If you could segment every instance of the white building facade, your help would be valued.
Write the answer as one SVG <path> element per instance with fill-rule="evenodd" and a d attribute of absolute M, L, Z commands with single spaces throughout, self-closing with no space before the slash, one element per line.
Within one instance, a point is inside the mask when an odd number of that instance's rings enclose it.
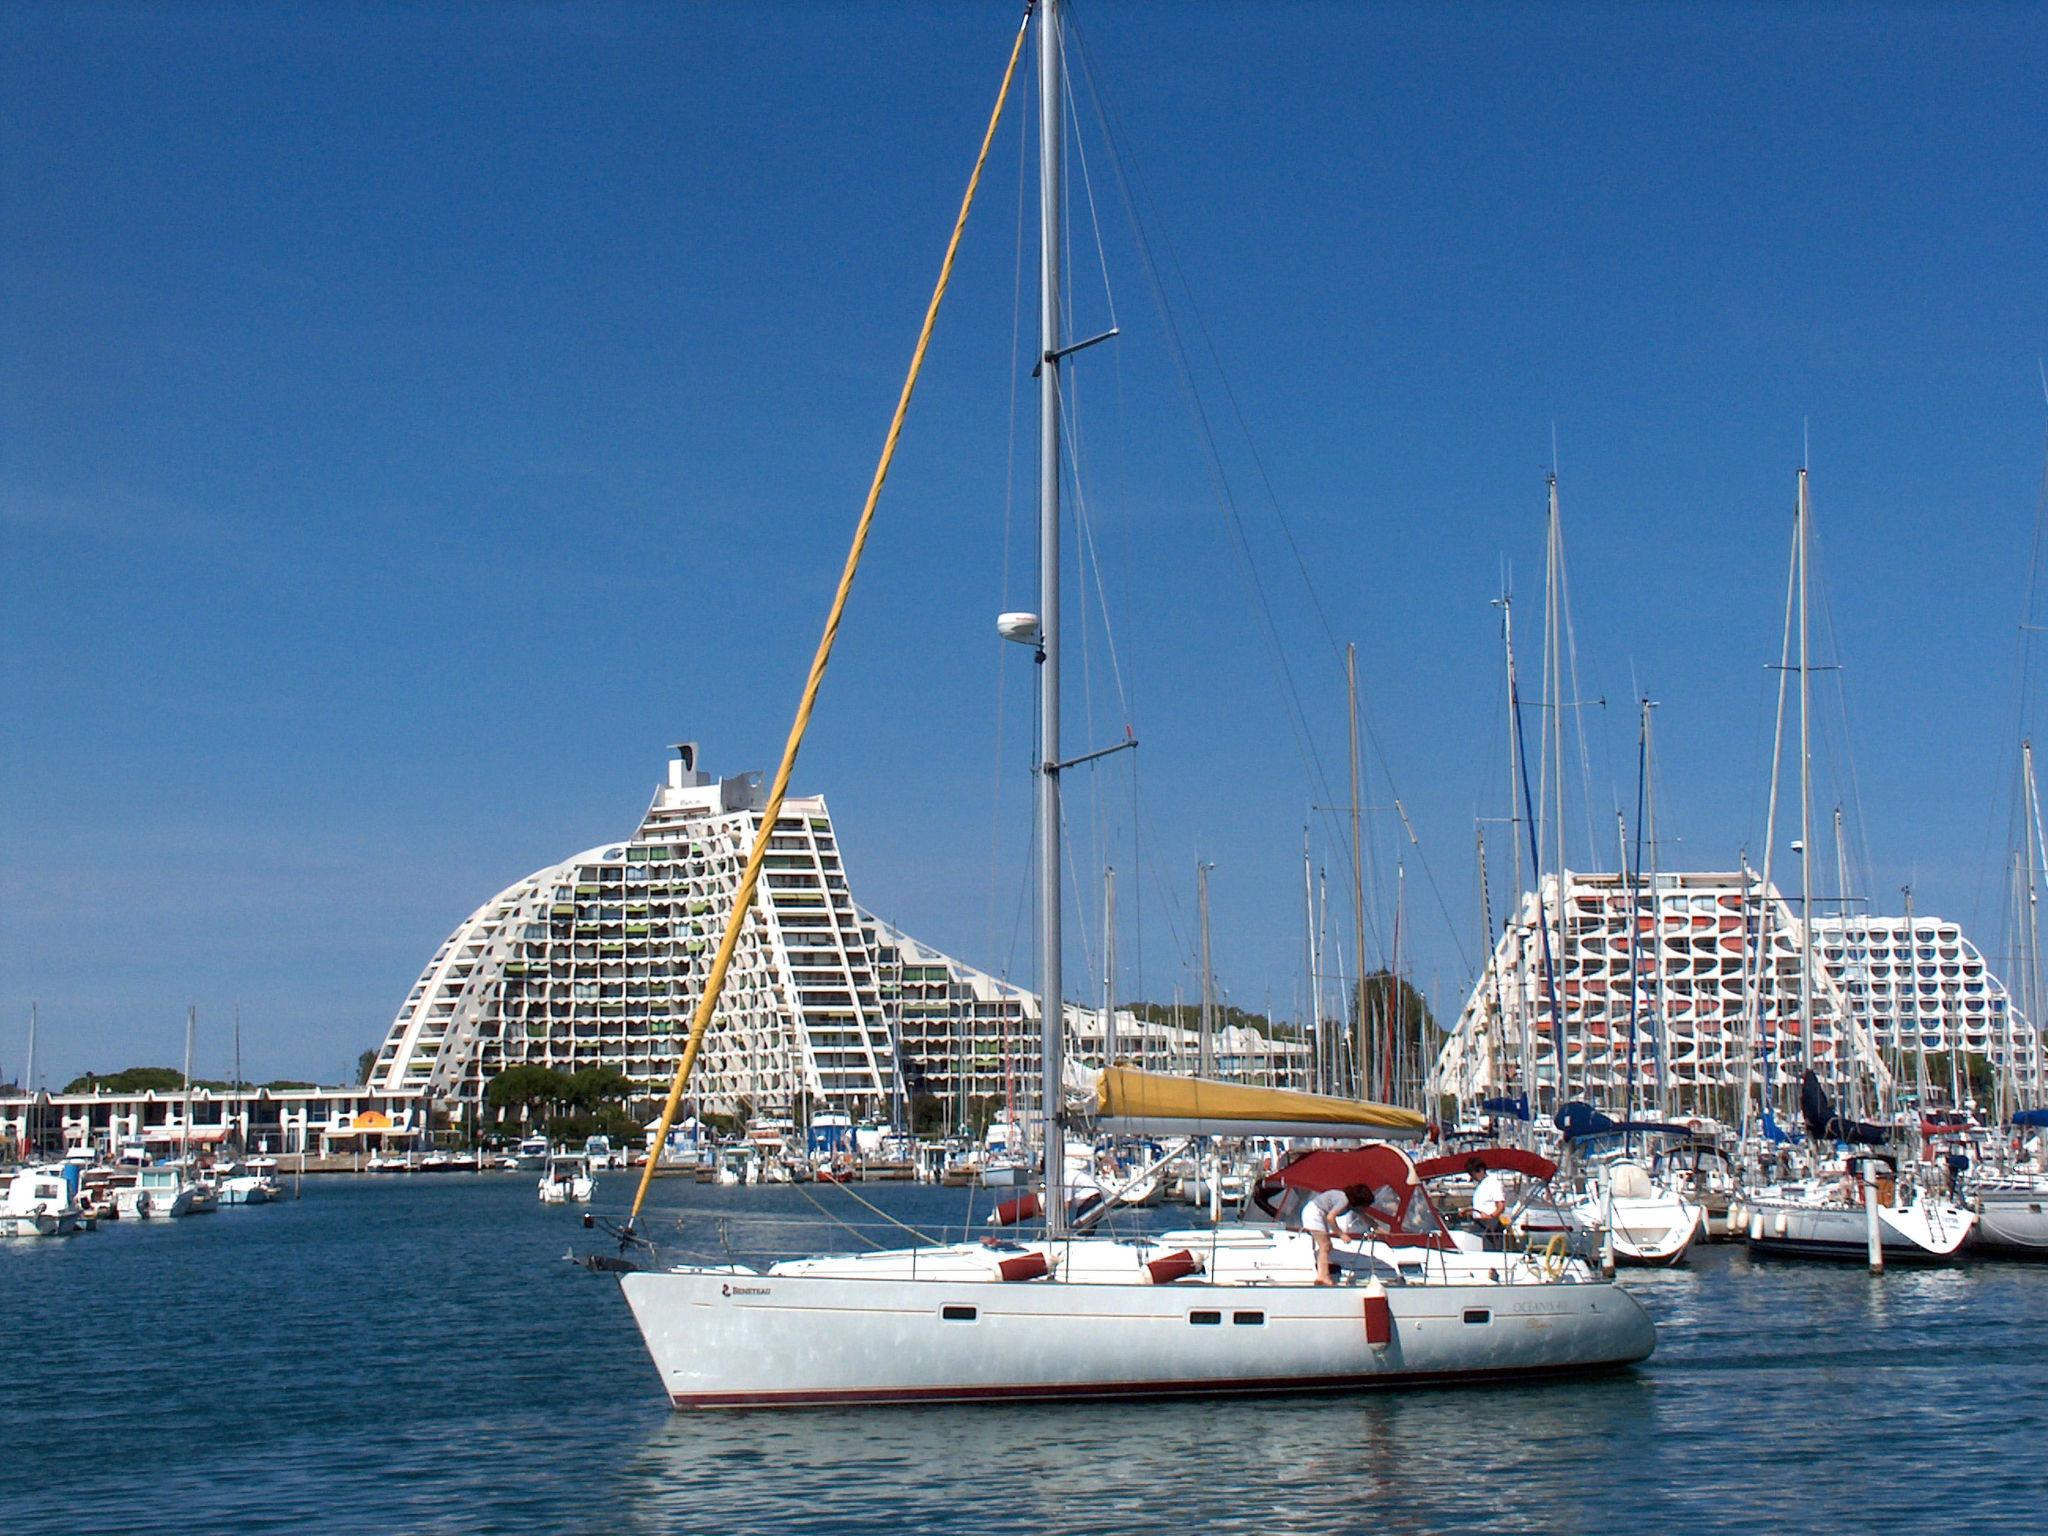
<path fill-rule="evenodd" d="M 441 945 L 400 1008 L 374 1063 L 370 1088 L 473 1104 L 499 1072 L 524 1063 L 570 1072 L 604 1066 L 624 1072 L 642 1103 L 666 1095 L 767 799 L 759 774 L 714 780 L 699 769 L 695 744 L 683 744 L 635 833 L 531 873 L 478 908 Z M 856 907 L 824 799 L 788 797 L 773 832 L 762 878 L 693 1076 L 691 1101 L 705 1111 L 788 1110 L 800 1096 L 812 1105 L 879 1117 L 920 1093 L 949 1103 L 1031 1096 L 1038 1079 L 1038 1001 L 1035 994 L 938 953 Z M 1118 1053 L 1159 1063 L 1191 1050 L 1192 1033 L 1119 1013 Z M 1218 1044 L 1277 1080 L 1299 1080 L 1307 1052 L 1298 1042 L 1255 1037 Z M 1068 1004 L 1069 1049 L 1086 1061 L 1102 1059 L 1102 1013 Z"/>
<path fill-rule="evenodd" d="M 1797 908 L 1751 873 L 1663 873 L 1639 882 L 1613 873 L 1544 878 L 1539 892 L 1523 894 L 1437 1059 L 1439 1090 L 1465 1101 L 1531 1088 L 1539 1103 L 1552 1103 L 1558 1080 L 1554 1027 L 1562 1025 L 1565 1088 L 1569 1096 L 1621 1105 L 1633 1080 L 1637 1103 L 1653 1102 L 1661 1086 L 1672 1106 L 1709 1110 L 1770 1069 L 1777 1079 L 1807 1061 L 1829 1078 L 1856 1072 L 1886 1083 L 1911 1062 L 1915 1050 L 1972 1052 L 2032 1084 L 2040 1068 L 2039 1038 L 1977 949 L 1953 922 L 1933 918 L 1816 917 L 1813 923 L 1812 1040 L 1802 1041 L 1801 928 Z"/>

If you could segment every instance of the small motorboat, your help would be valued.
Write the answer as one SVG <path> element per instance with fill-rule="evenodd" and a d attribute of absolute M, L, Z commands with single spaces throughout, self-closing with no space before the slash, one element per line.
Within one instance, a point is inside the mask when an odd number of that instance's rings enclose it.
<path fill-rule="evenodd" d="M 538 1195 L 541 1203 L 587 1203 L 594 1197 L 595 1183 L 586 1160 L 581 1154 L 557 1154 L 550 1159 L 538 1187 Z"/>
<path fill-rule="evenodd" d="M 116 1194 L 117 1209 L 122 1219 L 168 1219 L 192 1214 L 197 1206 L 199 1186 L 188 1178 L 186 1169 L 179 1163 L 151 1165 L 137 1170 L 134 1183 L 118 1190 Z"/>

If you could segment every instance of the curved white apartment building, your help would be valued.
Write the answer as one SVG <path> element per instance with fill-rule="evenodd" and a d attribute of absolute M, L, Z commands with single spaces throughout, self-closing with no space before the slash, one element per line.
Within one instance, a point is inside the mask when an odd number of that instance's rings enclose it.
<path fill-rule="evenodd" d="M 474 1101 L 501 1070 L 528 1062 L 569 1072 L 602 1065 L 624 1071 L 651 1101 L 666 1093 L 767 798 L 758 773 L 716 780 L 699 770 L 696 744 L 681 745 L 636 832 L 534 872 L 481 905 L 441 945 L 398 1010 L 367 1085 L 377 1091 L 422 1093 L 452 1103 Z M 1038 1076 L 1038 1000 L 1034 994 L 951 959 L 884 925 L 855 906 L 824 798 L 788 797 L 774 831 L 762 879 L 693 1079 L 692 1101 L 727 1112 L 741 1099 L 776 1110 L 805 1094 L 815 1106 L 879 1115 L 898 1092 L 929 1093 L 951 1102 L 1027 1093 Z M 1171 1061 L 1192 1052 L 1192 1033 L 1119 1013 L 1118 1053 Z M 1272 1080 L 1293 1080 L 1307 1054 L 1297 1041 L 1239 1041 L 1239 1057 Z M 1068 1005 L 1069 1047 L 1084 1058 L 1100 1058 L 1102 1014 Z"/>
<path fill-rule="evenodd" d="M 1637 1093 L 1654 1092 L 1659 1066 L 1649 1041 L 1659 1038 L 1665 1082 L 1677 1103 L 1701 1108 L 1760 1069 L 1749 1056 L 1748 988 L 1759 992 L 1757 1032 L 1782 1071 L 1800 1061 L 1800 933 L 1797 908 L 1751 873 L 1664 873 L 1637 885 L 1619 874 L 1566 874 L 1560 925 L 1558 880 L 1546 876 L 1538 893 L 1524 893 L 1437 1059 L 1440 1089 L 1462 1099 L 1518 1091 L 1532 1070 L 1538 1098 L 1547 1103 L 1557 1074 L 1545 942 L 1562 1012 L 1567 1087 L 1572 1095 L 1618 1104 L 1628 1085 L 1633 1015 Z M 2038 1038 L 1976 946 L 1941 918 L 1853 917 L 1814 918 L 1813 1039 L 1804 1056 L 1828 1076 L 1835 1060 L 1882 1079 L 1898 1068 L 1910 1083 L 1916 1039 L 1931 1053 L 1959 1049 L 2011 1067 L 2021 1083 L 2037 1084 L 2042 1061 Z"/>

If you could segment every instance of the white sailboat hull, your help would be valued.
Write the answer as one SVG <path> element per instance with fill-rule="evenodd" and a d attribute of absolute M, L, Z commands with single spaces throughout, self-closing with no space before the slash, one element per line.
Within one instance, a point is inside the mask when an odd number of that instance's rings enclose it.
<path fill-rule="evenodd" d="M 1560 1234 L 1599 1242 L 1611 1227 L 1615 1259 L 1620 1263 L 1650 1266 L 1676 1265 L 1705 1231 L 1706 1213 L 1703 1207 L 1669 1193 L 1643 1197 L 1615 1197 L 1610 1201 L 1595 1195 L 1558 1209 L 1533 1207 L 1521 1218 L 1520 1229 L 1533 1240 Z"/>
<path fill-rule="evenodd" d="M 1868 1216 L 1864 1209 L 1840 1203 L 1820 1203 L 1762 1192 L 1750 1200 L 1749 1248 L 1764 1254 L 1857 1260 L 1868 1256 Z M 1882 1255 L 1889 1261 L 1941 1261 L 1956 1255 L 1970 1239 L 1978 1217 L 1945 1200 L 1927 1196 L 1901 1208 L 1880 1206 L 1877 1212 Z"/>
<path fill-rule="evenodd" d="M 1633 1296 L 1607 1284 L 1390 1286 L 1385 1293 L 1392 1324 L 1388 1343 L 1369 1342 L 1364 1287 L 1261 1286 L 789 1276 L 707 1268 L 628 1273 L 621 1285 L 672 1404 L 678 1409 L 1332 1391 L 1476 1379 L 1601 1371 L 1639 1362 L 1654 1349 L 1655 1327 Z"/>
<path fill-rule="evenodd" d="M 2019 1188 L 1991 1188 L 1981 1191 L 1978 1201 L 1979 1220 L 1978 1237 L 1983 1246 L 2009 1254 L 2029 1254 L 2048 1259 L 2048 1187 L 2023 1187 Z"/>

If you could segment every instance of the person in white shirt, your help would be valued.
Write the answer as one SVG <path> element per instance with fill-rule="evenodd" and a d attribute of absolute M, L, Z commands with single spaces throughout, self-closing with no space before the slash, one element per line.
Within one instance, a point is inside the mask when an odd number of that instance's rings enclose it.
<path fill-rule="evenodd" d="M 1362 1213 L 1373 1197 L 1371 1190 L 1360 1186 L 1322 1191 L 1301 1207 L 1301 1227 L 1311 1237 L 1316 1259 L 1316 1285 L 1334 1284 L 1331 1274 L 1331 1246 L 1333 1232 L 1340 1232 L 1347 1236 L 1361 1236 L 1367 1227 Z"/>
<path fill-rule="evenodd" d="M 1506 1181 L 1498 1171 L 1487 1170 L 1482 1159 L 1474 1158 L 1467 1164 L 1467 1172 L 1478 1181 L 1474 1189 L 1471 1205 L 1471 1216 L 1480 1224 L 1490 1226 L 1501 1221 L 1508 1208 L 1509 1198 Z"/>

